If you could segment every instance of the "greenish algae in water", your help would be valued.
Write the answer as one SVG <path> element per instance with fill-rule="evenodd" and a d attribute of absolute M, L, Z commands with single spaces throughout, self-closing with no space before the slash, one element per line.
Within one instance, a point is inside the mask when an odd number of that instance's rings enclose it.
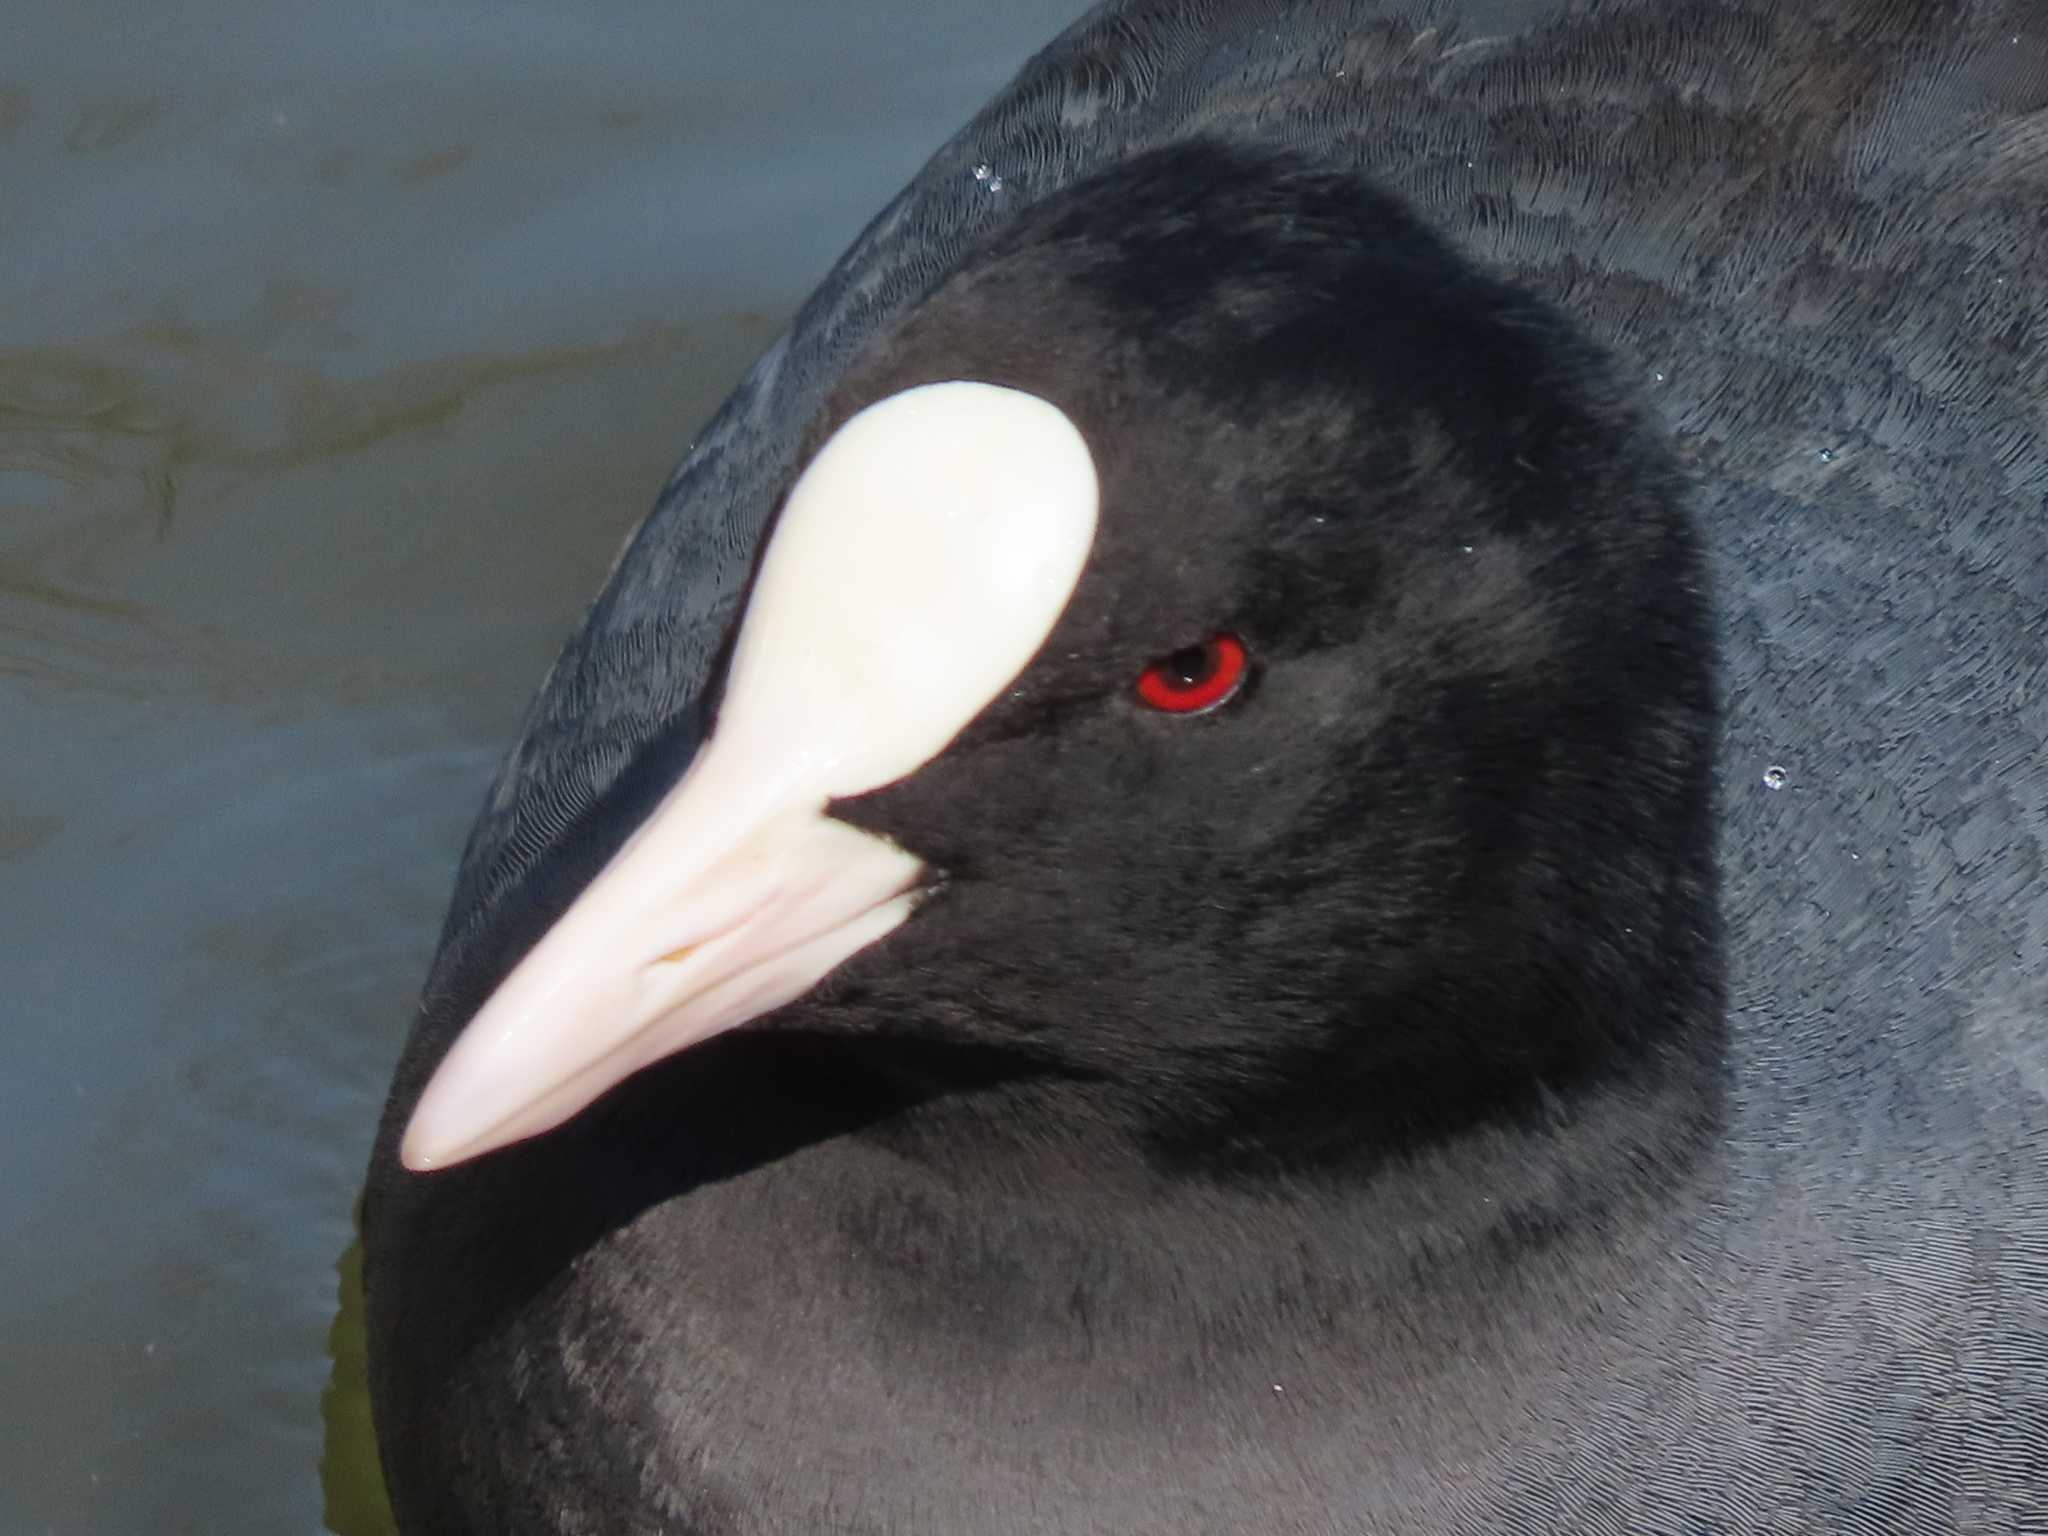
<path fill-rule="evenodd" d="M 324 1442 L 320 1466 L 326 1528 L 338 1536 L 399 1536 L 381 1476 L 371 1412 L 368 1382 L 361 1243 L 358 1238 L 338 1260 L 339 1309 L 329 1331 L 330 1378 L 321 1400 Z"/>

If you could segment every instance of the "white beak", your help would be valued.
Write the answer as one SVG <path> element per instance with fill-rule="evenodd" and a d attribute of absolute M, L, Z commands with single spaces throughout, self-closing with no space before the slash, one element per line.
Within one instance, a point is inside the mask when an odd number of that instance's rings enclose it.
<path fill-rule="evenodd" d="M 1076 427 L 1045 400 L 992 385 L 953 381 L 907 390 L 855 416 L 826 444 L 789 496 L 748 603 L 714 733 L 689 771 L 470 1021 L 422 1093 L 402 1142 L 401 1159 L 411 1169 L 444 1167 L 555 1127 L 640 1068 L 797 999 L 850 955 L 885 936 L 910 914 L 924 869 L 912 854 L 827 816 L 826 803 L 893 783 L 936 757 L 1030 662 L 1069 601 L 1095 536 L 1098 490 L 1092 458 Z"/>

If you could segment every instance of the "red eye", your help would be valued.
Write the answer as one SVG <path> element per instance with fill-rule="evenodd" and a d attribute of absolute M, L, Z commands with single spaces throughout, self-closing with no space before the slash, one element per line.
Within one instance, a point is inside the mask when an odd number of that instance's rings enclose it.
<path fill-rule="evenodd" d="M 1141 701 L 1151 708 L 1169 713 L 1190 714 L 1211 710 L 1231 698 L 1242 684 L 1247 668 L 1247 649 L 1235 635 L 1221 633 L 1199 645 L 1187 647 L 1151 664 L 1140 674 L 1135 688 Z"/>

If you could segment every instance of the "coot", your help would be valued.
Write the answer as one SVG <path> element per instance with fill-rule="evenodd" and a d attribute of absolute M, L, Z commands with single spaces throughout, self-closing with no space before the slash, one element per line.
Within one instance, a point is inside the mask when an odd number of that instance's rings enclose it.
<path fill-rule="evenodd" d="M 375 1151 L 364 1210 L 373 1387 L 386 1473 L 406 1532 L 958 1533 L 2011 1530 L 2048 1520 L 2048 905 L 2038 885 L 2048 808 L 2047 284 L 2036 263 L 2048 169 L 2048 30 L 2026 2 L 1145 4 L 1104 5 L 1055 42 L 876 219 L 699 441 L 545 685 L 476 829 Z"/>

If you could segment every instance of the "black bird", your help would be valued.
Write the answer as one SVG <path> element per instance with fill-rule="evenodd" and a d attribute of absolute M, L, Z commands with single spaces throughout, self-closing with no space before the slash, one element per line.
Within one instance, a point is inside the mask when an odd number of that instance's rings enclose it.
<path fill-rule="evenodd" d="M 1049 47 L 871 225 L 705 433 L 544 686 L 475 831 L 371 1165 L 364 1212 L 372 1381 L 385 1470 L 406 1533 L 750 1533 L 2008 1532 L 2048 1527 L 2048 274 L 2048 16 L 2035 0 L 1365 0 L 1349 4 L 1132 1 L 1101 6 Z"/>

